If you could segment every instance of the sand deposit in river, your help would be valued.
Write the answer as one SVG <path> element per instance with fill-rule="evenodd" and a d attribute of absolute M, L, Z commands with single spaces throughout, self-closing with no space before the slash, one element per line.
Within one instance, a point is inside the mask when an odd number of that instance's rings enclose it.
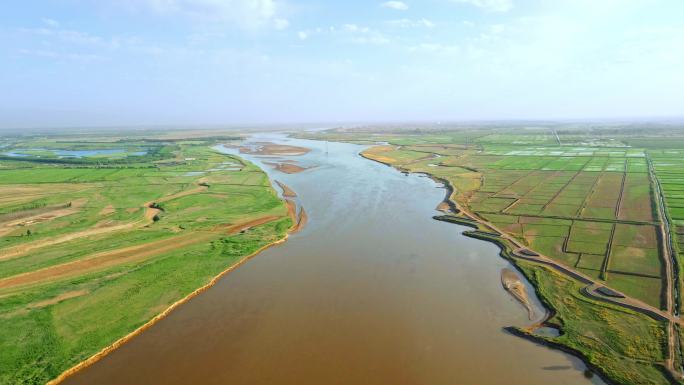
<path fill-rule="evenodd" d="M 288 145 L 269 143 L 271 142 L 260 142 L 245 146 L 239 147 L 240 153 L 254 155 L 279 156 L 297 156 L 306 154 L 311 150 L 308 148 Z"/>
<path fill-rule="evenodd" d="M 526 288 L 518 274 L 514 271 L 508 268 L 504 268 L 501 272 L 501 281 L 504 288 L 518 301 L 527 309 L 529 318 L 531 321 L 534 317 L 534 311 L 530 303 Z"/>
<path fill-rule="evenodd" d="M 289 187 L 283 183 L 277 180 L 275 181 L 278 185 L 283 191 L 283 197 L 290 198 L 297 197 L 297 194 Z"/>
<path fill-rule="evenodd" d="M 303 172 L 309 168 L 302 167 L 296 164 L 289 162 L 264 162 L 264 164 L 271 166 L 275 169 L 282 172 L 289 174 L 293 174 Z"/>

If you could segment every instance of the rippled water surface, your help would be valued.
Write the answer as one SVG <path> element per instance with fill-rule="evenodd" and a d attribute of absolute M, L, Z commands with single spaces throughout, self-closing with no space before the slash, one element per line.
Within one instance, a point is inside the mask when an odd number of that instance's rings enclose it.
<path fill-rule="evenodd" d="M 433 220 L 434 208 L 444 197 L 445 189 L 426 177 L 404 174 L 357 156 L 362 146 L 288 139 L 280 135 L 258 135 L 253 141 L 269 140 L 312 148 L 311 154 L 292 158 L 317 167 L 298 174 L 288 175 L 275 171 L 255 157 L 247 156 L 297 192 L 310 217 L 307 227 L 283 244 L 263 252 L 120 349 L 66 381 L 70 384 L 160 384 L 300 385 L 443 384 L 519 384 L 530 385 L 602 383 L 584 378 L 584 364 L 572 357 L 511 335 L 502 330 L 504 326 L 529 324 L 526 310 L 501 288 L 500 269 L 511 266 L 498 256 L 497 246 L 460 235 L 462 227 Z M 542 312 L 535 298 L 538 315 Z"/>

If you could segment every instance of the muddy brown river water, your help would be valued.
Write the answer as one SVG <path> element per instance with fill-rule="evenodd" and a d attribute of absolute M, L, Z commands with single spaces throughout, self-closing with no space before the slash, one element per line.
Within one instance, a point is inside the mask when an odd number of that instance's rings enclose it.
<path fill-rule="evenodd" d="M 237 385 L 371 385 L 510 384 L 533 385 L 566 384 L 603 384 L 597 377 L 585 379 L 584 366 L 578 359 L 508 334 L 502 327 L 529 324 L 527 311 L 502 288 L 500 274 L 510 264 L 498 256 L 497 246 L 460 235 L 465 228 L 431 219 L 446 190 L 425 176 L 403 175 L 392 168 L 359 157 L 360 145 L 334 143 L 319 142 L 287 139 L 278 134 L 263 134 L 251 139 L 313 148 L 310 153 L 295 158 L 304 166 L 318 165 L 302 173 L 287 175 L 262 164 L 269 159 L 242 155 L 263 166 L 270 176 L 293 188 L 309 216 L 309 224 L 285 243 L 266 250 L 175 311 L 171 315 L 102 360 L 66 380 L 65 384 L 132 385 L 216 384 Z M 536 314 L 544 314 L 532 289 L 528 287 Z"/>

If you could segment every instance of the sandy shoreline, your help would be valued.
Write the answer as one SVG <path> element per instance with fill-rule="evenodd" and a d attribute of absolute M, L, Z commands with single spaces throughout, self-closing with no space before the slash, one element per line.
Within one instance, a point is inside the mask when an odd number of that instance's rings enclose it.
<path fill-rule="evenodd" d="M 49 381 L 46 385 L 55 385 L 60 383 L 84 369 L 96 363 L 111 353 L 148 329 L 166 317 L 177 308 L 199 295 L 213 286 L 222 278 L 268 248 L 281 244 L 287 241 L 289 235 L 300 231 L 307 221 L 307 216 L 302 206 L 299 211 L 299 217 L 297 217 L 297 208 L 296 203 L 289 199 L 284 199 L 288 209 L 288 214 L 292 220 L 292 225 L 287 233 L 283 238 L 265 245 L 248 255 L 244 256 L 238 261 L 231 265 L 214 277 L 206 284 L 198 288 L 186 296 L 173 303 L 162 312 L 157 315 L 138 328 L 109 345 L 90 357 L 63 372 L 54 379 Z M 290 190 L 293 194 L 297 195 L 294 191 Z"/>
<path fill-rule="evenodd" d="M 298 156 L 306 154 L 311 151 L 309 148 L 294 146 L 270 143 L 271 142 L 262 142 L 260 143 L 256 143 L 252 146 L 238 146 L 240 153 L 244 153 L 253 155 L 272 156 Z"/>
<path fill-rule="evenodd" d="M 601 368 L 591 363 L 586 354 L 580 351 L 533 333 L 538 329 L 544 327 L 552 327 L 562 332 L 560 326 L 548 322 L 556 311 L 532 282 L 523 269 L 518 266 L 516 257 L 521 258 L 527 261 L 536 262 L 554 269 L 554 266 L 546 264 L 544 260 L 533 261 L 531 256 L 524 258 L 514 253 L 517 249 L 510 239 L 497 236 L 497 237 L 482 236 L 483 231 L 479 230 L 482 226 L 488 229 L 496 228 L 478 216 L 464 210 L 452 197 L 456 190 L 448 180 L 426 173 L 419 173 L 426 175 L 436 182 L 442 184 L 446 190 L 445 197 L 437 208 L 444 208 L 443 203 L 448 205 L 456 214 L 452 217 L 460 221 L 450 222 L 475 228 L 475 230 L 461 232 L 467 236 L 493 243 L 500 248 L 500 257 L 510 261 L 516 269 L 532 286 L 546 313 L 543 319 L 526 327 L 509 326 L 504 328 L 507 332 L 539 344 L 568 353 L 580 359 L 587 367 L 607 384 L 614 384 Z M 399 166 L 395 166 L 382 160 L 375 159 L 360 152 L 360 156 L 369 160 L 374 161 L 408 174 L 410 171 Z M 624 306 L 625 304 L 610 302 L 603 298 L 595 298 L 614 304 Z M 657 318 L 645 312 L 641 309 L 631 309 L 639 311 L 652 317 Z M 668 370 L 663 370 L 669 378 L 673 378 Z"/>
<path fill-rule="evenodd" d="M 542 320 L 526 327 L 519 327 L 511 326 L 503 328 L 512 334 L 546 346 L 560 350 L 572 355 L 582 360 L 586 366 L 594 372 L 605 382 L 609 384 L 613 384 L 607 376 L 603 374 L 600 368 L 592 364 L 584 353 L 535 334 L 533 332 L 542 327 L 547 326 L 556 328 L 559 326 L 550 324 L 547 322 L 555 312 L 553 308 L 538 290 L 537 286 L 532 283 L 535 293 L 543 305 L 546 314 Z M 478 232 L 479 226 L 491 227 L 487 222 L 476 216 L 462 210 L 462 208 L 456 201 L 451 199 L 455 189 L 448 180 L 440 178 L 430 174 L 425 174 L 437 183 L 441 183 L 447 191 L 444 198 L 438 207 L 444 209 L 444 204 L 448 205 L 455 212 L 465 216 L 465 221 L 461 225 L 467 225 L 475 228 L 475 231 L 464 231 L 463 235 L 474 237 L 478 239 L 496 244 L 501 249 L 500 256 L 510 261 L 528 282 L 531 282 L 523 270 L 517 264 L 515 258 L 512 257 L 514 249 L 509 244 L 508 239 L 502 238 L 488 238 L 477 236 L 475 237 L 473 233 Z M 386 162 L 367 156 L 360 151 L 359 155 L 369 160 L 377 162 L 405 173 L 409 173 L 409 171 Z"/>
<path fill-rule="evenodd" d="M 289 174 L 293 174 L 302 172 L 307 170 L 313 167 L 302 167 L 296 164 L 289 162 L 272 162 L 264 161 L 263 163 L 268 165 L 281 172 Z"/>
<path fill-rule="evenodd" d="M 510 269 L 504 268 L 501 272 L 501 280 L 503 288 L 507 291 L 519 302 L 525 307 L 528 313 L 528 317 L 531 322 L 534 318 L 534 311 L 530 303 L 525 287 L 517 273 Z"/>
<path fill-rule="evenodd" d="M 275 180 L 276 184 L 283 190 L 283 196 L 288 198 L 292 198 L 297 197 L 297 194 L 288 186 L 281 182 L 277 180 Z"/>
<path fill-rule="evenodd" d="M 139 335 L 167 316 L 175 309 L 202 293 L 216 284 L 220 279 L 252 258 L 263 251 L 271 247 L 285 242 L 288 237 L 288 233 L 284 238 L 263 246 L 251 254 L 243 257 L 237 262 L 226 269 L 213 278 L 207 283 L 171 305 L 165 310 L 135 330 L 106 347 L 99 352 L 69 369 L 64 372 L 54 379 L 48 382 L 46 385 L 54 385 L 62 382 L 69 377 L 99 361 L 138 335 Z"/>

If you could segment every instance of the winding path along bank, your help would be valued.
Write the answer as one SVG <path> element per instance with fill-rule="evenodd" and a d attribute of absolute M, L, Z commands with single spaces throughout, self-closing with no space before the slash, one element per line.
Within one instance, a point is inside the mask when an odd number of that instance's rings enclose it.
<path fill-rule="evenodd" d="M 309 224 L 285 243 L 264 251 L 142 333 L 93 365 L 69 378 L 65 384 L 186 384 L 190 383 L 243 385 L 336 384 L 410 384 L 453 385 L 518 383 L 532 385 L 592 383 L 583 376 L 584 364 L 571 356 L 518 338 L 502 330 L 508 325 L 529 325 L 527 311 L 501 288 L 500 270 L 512 266 L 498 256 L 497 246 L 462 236 L 456 226 L 433 220 L 435 205 L 445 197 L 440 185 L 425 177 L 401 173 L 358 156 L 361 146 L 329 142 L 327 155 L 325 143 L 258 136 L 254 142 L 272 141 L 314 149 L 297 159 L 303 164 L 318 166 L 298 174 L 286 174 L 266 168 L 270 175 L 298 192 L 295 200 L 307 208 Z M 536 297 L 529 298 L 537 314 L 544 314 Z M 247 155 L 249 159 L 261 165 L 261 159 Z"/>
<path fill-rule="evenodd" d="M 138 328 L 101 350 L 97 353 L 65 371 L 56 378 L 50 381 L 46 385 L 55 385 L 60 384 L 76 374 L 101 360 L 147 330 L 166 317 L 179 307 L 212 287 L 223 277 L 265 250 L 286 241 L 290 235 L 298 232 L 306 225 L 306 214 L 303 208 L 287 197 L 296 197 L 296 193 L 281 183 L 277 182 L 284 192 L 282 196 L 288 207 L 288 213 L 292 221 L 292 225 L 285 237 L 274 242 L 265 245 L 252 253 L 245 256 L 213 278 L 206 284 L 198 288 L 183 298 L 175 302 L 163 311 Z M 271 221 L 279 219 L 279 217 L 273 216 L 235 224 L 227 227 L 222 231 L 226 234 L 234 234 Z M 152 201 L 145 204 L 147 209 L 145 217 L 150 219 L 160 211 L 151 207 Z M 180 196 L 188 195 L 196 191 L 192 190 L 162 198 L 156 202 L 164 202 Z M 196 241 L 206 241 L 200 236 Z"/>
<path fill-rule="evenodd" d="M 670 379 L 674 382 L 684 380 L 684 375 L 676 361 L 679 338 L 675 328 L 675 324 L 682 326 L 683 322 L 679 316 L 674 302 L 678 297 L 676 281 L 672 258 L 674 253 L 670 236 L 669 225 L 660 184 L 655 175 L 655 169 L 648 158 L 649 175 L 654 192 L 659 228 L 660 249 L 666 277 L 665 284 L 666 310 L 662 310 L 606 286 L 601 282 L 535 251 L 529 249 L 518 240 L 452 198 L 455 189 L 448 180 L 425 173 L 421 173 L 445 185 L 448 191 L 443 201 L 438 205 L 438 209 L 448 214 L 435 216 L 432 218 L 451 223 L 463 224 L 476 228 L 476 230 L 463 232 L 467 236 L 492 242 L 501 247 L 501 255 L 509 259 L 520 259 L 548 266 L 565 275 L 586 285 L 580 292 L 586 297 L 626 308 L 646 315 L 658 321 L 667 321 L 667 352 L 664 362 L 664 367 Z M 530 332 L 545 325 L 544 321 L 529 327 L 525 331 L 512 327 L 506 328 L 515 334 L 571 353 L 583 357 L 582 353 L 536 336 Z M 376 154 L 372 156 L 362 153 L 363 158 L 397 169 L 406 174 L 410 173 L 405 164 L 398 166 L 393 165 L 388 158 Z M 427 158 L 420 158 L 409 163 L 417 163 Z"/>

